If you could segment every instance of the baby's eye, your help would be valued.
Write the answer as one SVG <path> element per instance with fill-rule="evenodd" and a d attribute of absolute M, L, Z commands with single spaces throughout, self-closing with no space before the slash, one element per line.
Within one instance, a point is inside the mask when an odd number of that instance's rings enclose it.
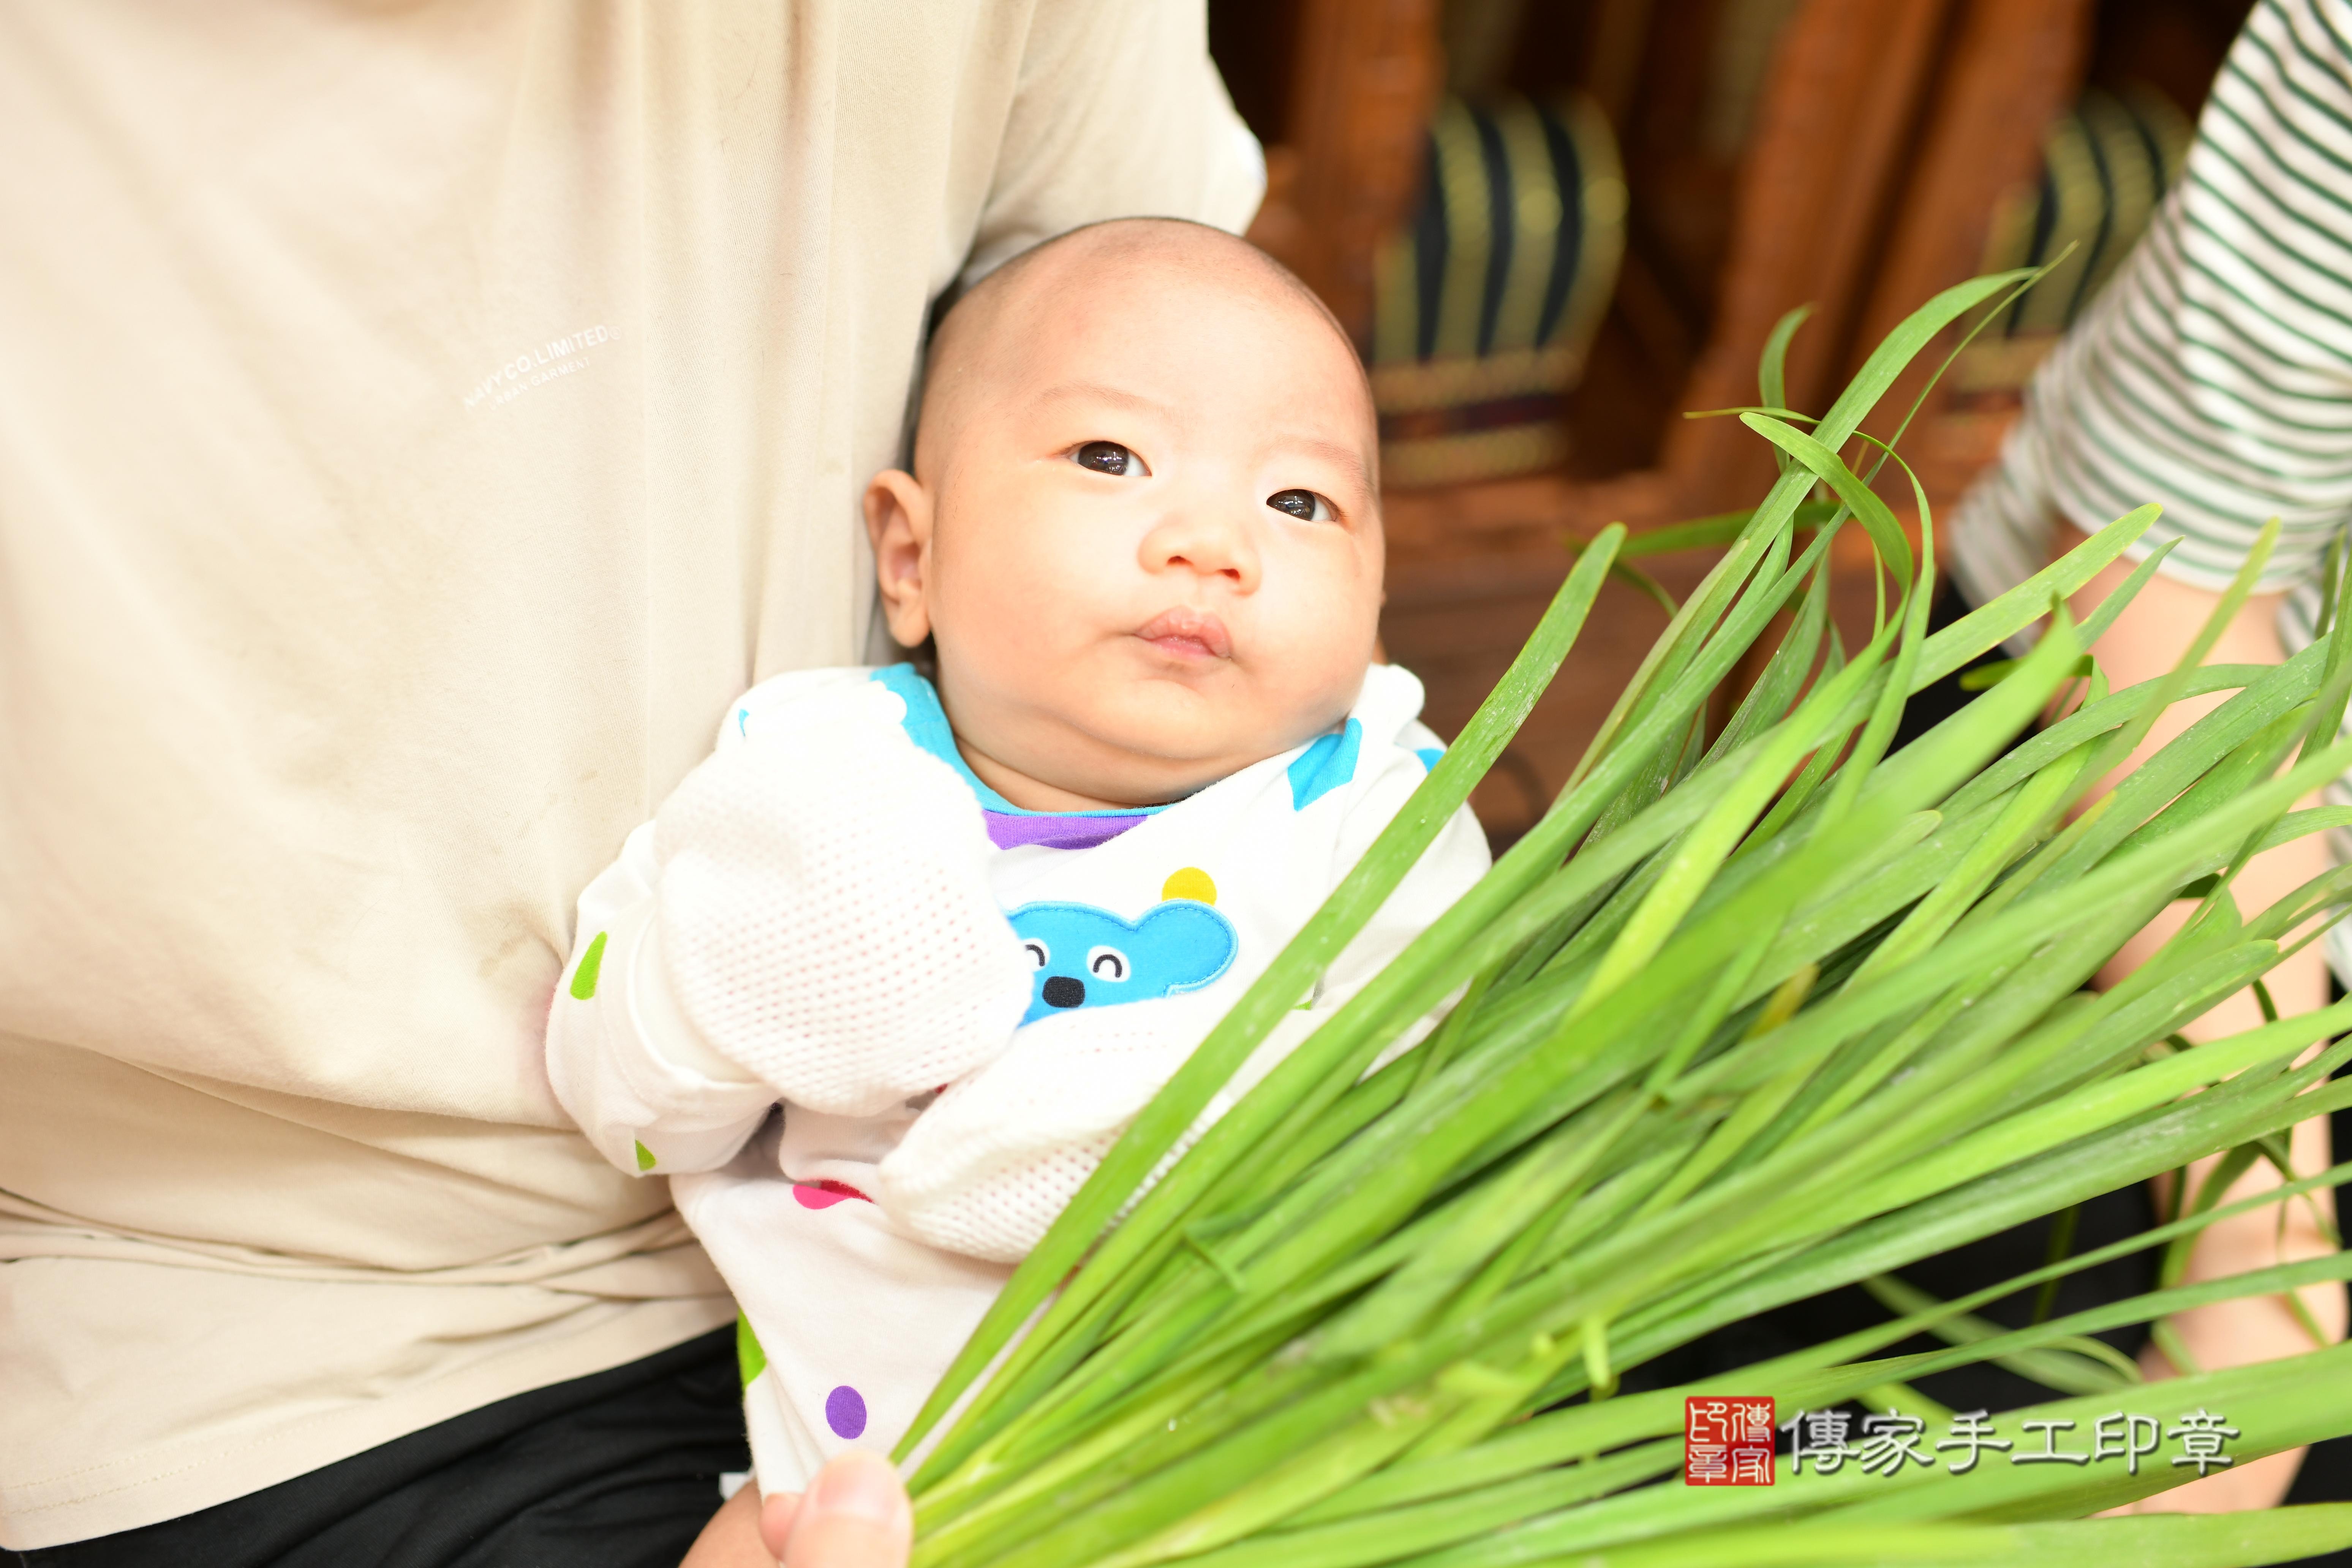
<path fill-rule="evenodd" d="M 1121 444 L 1108 441 L 1089 441 L 1075 448 L 1069 456 L 1079 465 L 1091 470 L 1117 477 L 1149 477 L 1150 470 L 1139 457 Z"/>
<path fill-rule="evenodd" d="M 1126 956 L 1118 950 L 1108 946 L 1097 946 L 1089 952 L 1087 965 L 1089 973 L 1098 979 L 1109 981 L 1123 981 L 1128 977 L 1129 964 Z"/>
<path fill-rule="evenodd" d="M 1334 521 L 1336 513 L 1328 500 L 1318 493 L 1305 489 L 1293 489 L 1278 492 L 1267 498 L 1266 504 L 1271 508 L 1302 521 Z"/>

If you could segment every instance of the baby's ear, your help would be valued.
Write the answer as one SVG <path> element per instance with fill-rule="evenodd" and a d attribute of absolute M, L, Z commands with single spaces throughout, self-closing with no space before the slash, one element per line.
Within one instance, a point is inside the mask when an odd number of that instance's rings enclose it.
<path fill-rule="evenodd" d="M 864 497 L 864 512 L 875 561 L 883 611 L 894 640 L 906 648 L 919 647 L 930 634 L 927 594 L 934 508 L 929 491 L 910 473 L 890 468 L 875 476 Z"/>

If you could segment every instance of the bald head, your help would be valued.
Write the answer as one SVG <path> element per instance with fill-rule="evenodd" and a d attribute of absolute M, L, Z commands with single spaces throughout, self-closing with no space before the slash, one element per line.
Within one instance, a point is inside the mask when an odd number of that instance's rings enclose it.
<path fill-rule="evenodd" d="M 1376 641 L 1383 569 L 1374 412 L 1361 362 L 1327 310 L 1281 266 L 1231 235 L 1184 222 L 1132 219 L 1084 228 L 1023 255 L 981 283 L 946 316 L 933 343 L 913 472 L 886 469 L 869 483 L 865 509 L 885 618 L 901 647 L 934 646 L 940 694 L 962 753 L 980 777 L 1021 807 L 1055 811 L 1168 802 L 1329 731 L 1358 698 Z"/>
<path fill-rule="evenodd" d="M 1369 384 L 1348 333 L 1318 297 L 1292 272 L 1256 246 L 1218 228 L 1178 218 L 1144 217 L 1108 220 L 1072 230 L 1026 250 L 995 269 L 958 300 L 940 323 L 928 348 L 915 455 L 918 474 L 934 473 L 970 410 L 986 398 L 990 387 L 1020 369 L 1023 355 L 1054 310 L 1156 288 L 1209 286 L 1281 314 L 1318 323 L 1328 336 L 1370 407 Z"/>

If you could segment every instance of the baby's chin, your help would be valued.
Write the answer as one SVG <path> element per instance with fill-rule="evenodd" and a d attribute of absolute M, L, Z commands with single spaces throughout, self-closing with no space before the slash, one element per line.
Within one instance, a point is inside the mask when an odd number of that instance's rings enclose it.
<path fill-rule="evenodd" d="M 1312 712 L 1242 712 L 1209 705 L 1170 705 L 1172 710 L 1148 712 L 1160 705 L 1139 700 L 1090 715 L 1076 726 L 1090 740 L 1098 788 L 1087 792 L 1150 805 L 1183 796 L 1269 758 L 1281 755 L 1328 731 L 1337 721 L 1318 707 Z"/>

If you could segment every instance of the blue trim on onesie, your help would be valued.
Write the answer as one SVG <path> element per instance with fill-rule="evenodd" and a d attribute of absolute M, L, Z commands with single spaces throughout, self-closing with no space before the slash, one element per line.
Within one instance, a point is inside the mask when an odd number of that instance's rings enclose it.
<path fill-rule="evenodd" d="M 903 728 L 917 746 L 950 766 L 972 792 L 985 812 L 997 816 L 1063 819 L 1136 819 L 1167 810 L 1167 805 L 1064 812 L 1037 812 L 1015 805 L 980 779 L 961 755 L 934 687 L 911 665 L 903 662 L 877 668 L 871 677 L 900 698 L 904 708 Z M 1359 767 L 1363 732 L 1360 721 L 1350 716 L 1340 730 L 1318 737 L 1286 769 L 1295 812 L 1351 782 Z M 1442 751 L 1428 748 L 1415 752 L 1426 768 L 1433 768 Z M 1007 835 L 1013 842 L 1041 841 L 1027 834 Z"/>
<path fill-rule="evenodd" d="M 1352 781 L 1359 762 L 1362 731 L 1360 721 L 1350 717 L 1339 731 L 1318 737 L 1287 767 L 1286 773 L 1291 787 L 1294 811 L 1302 810 L 1318 799 Z"/>

